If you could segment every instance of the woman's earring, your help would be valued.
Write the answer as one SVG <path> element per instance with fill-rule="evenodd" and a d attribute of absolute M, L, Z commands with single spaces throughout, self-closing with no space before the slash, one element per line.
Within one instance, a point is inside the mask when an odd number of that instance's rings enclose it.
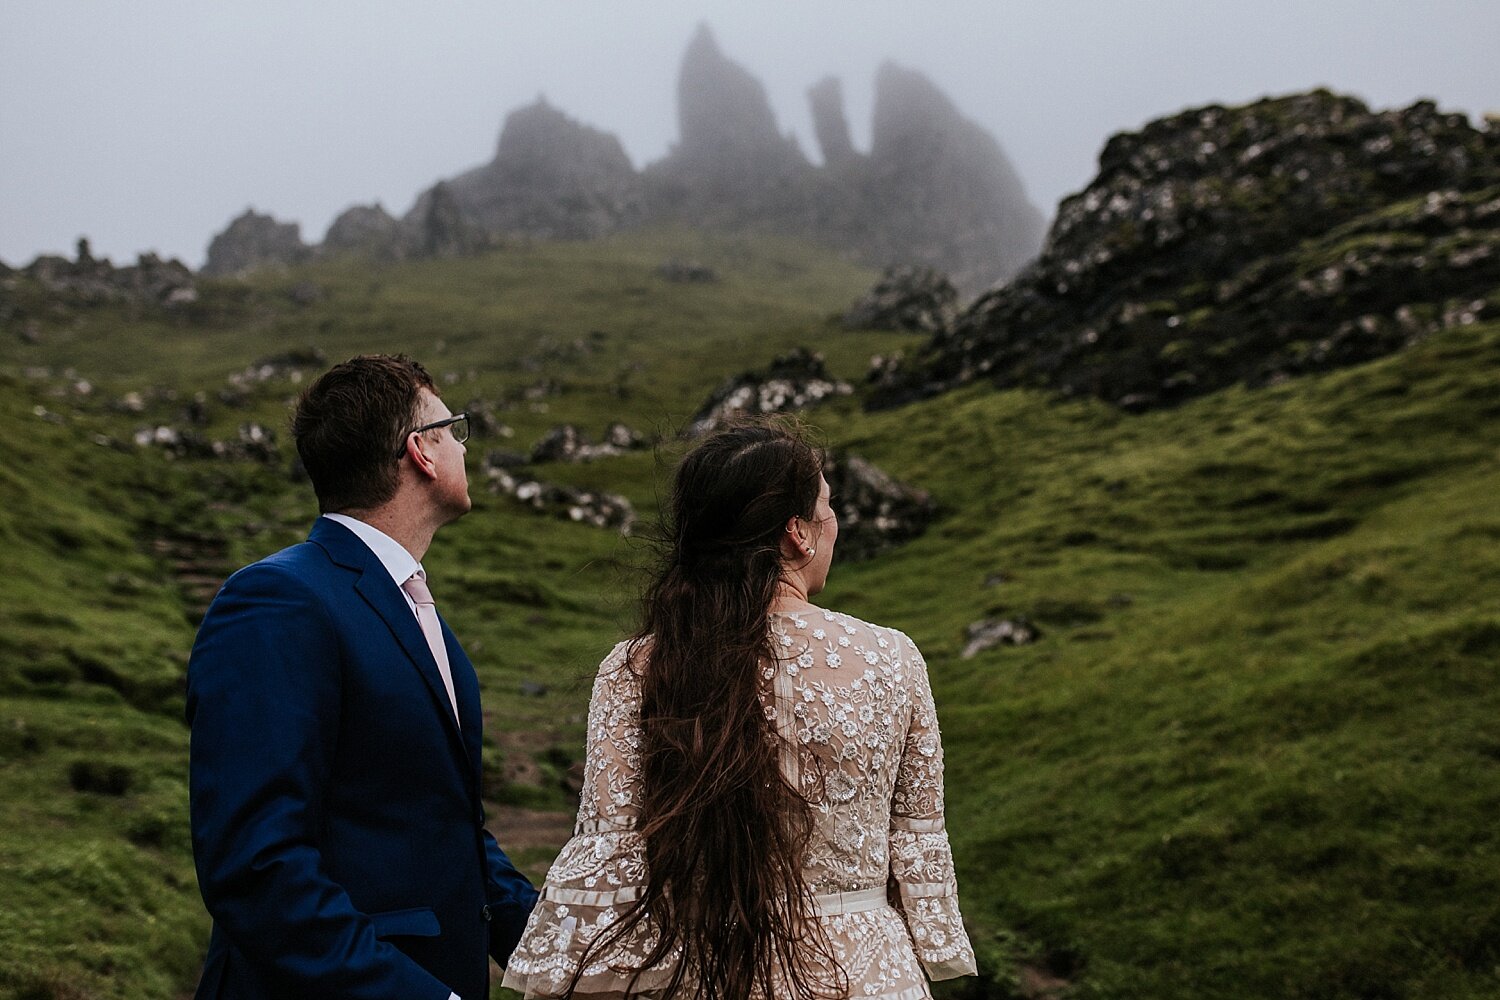
<path fill-rule="evenodd" d="M 816 554 L 816 550 L 810 546 L 807 550 L 807 558 L 813 558 Z"/>

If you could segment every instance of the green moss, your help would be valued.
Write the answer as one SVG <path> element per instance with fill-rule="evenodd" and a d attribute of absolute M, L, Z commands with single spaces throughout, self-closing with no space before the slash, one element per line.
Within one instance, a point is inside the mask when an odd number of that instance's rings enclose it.
<path fill-rule="evenodd" d="M 1098 998 L 1493 996 L 1500 876 L 1500 742 L 1494 735 L 1500 590 L 1492 559 L 1500 481 L 1493 373 L 1500 365 L 1500 326 L 1479 324 L 1445 332 L 1384 361 L 1254 392 L 1237 388 L 1137 418 L 1098 403 L 974 387 L 900 410 L 867 415 L 847 400 L 809 416 L 826 438 L 931 491 L 945 513 L 928 534 L 870 563 L 837 568 L 827 602 L 913 634 L 930 662 L 947 744 L 949 822 L 969 921 L 993 992 L 1012 988 L 1026 964 L 1075 983 L 1076 995 Z M 11 459 L 0 472 L 0 532 L 7 558 L 0 626 L 0 995 L 162 997 L 190 989 L 209 927 L 193 879 L 186 829 L 186 744 L 179 694 L 195 607 L 157 541 L 191 532 L 218 539 L 217 564 L 232 568 L 301 538 L 315 512 L 305 487 L 289 477 L 290 450 L 269 464 L 189 459 L 95 444 L 176 420 L 196 391 L 206 394 L 209 437 L 228 438 L 248 419 L 279 429 L 299 384 L 283 377 L 250 387 L 235 406 L 216 395 L 252 359 L 312 342 L 334 358 L 364 350 L 407 349 L 432 364 L 451 402 L 510 400 L 497 414 L 516 436 L 471 442 L 471 464 L 489 447 L 526 448 L 555 422 L 576 421 L 592 434 L 614 417 L 646 431 L 672 432 L 722 378 L 800 343 L 825 351 L 832 371 L 857 381 L 870 355 L 914 344 L 912 335 L 847 333 L 829 320 L 873 278 L 796 244 L 651 234 L 594 244 L 534 245 L 473 260 L 377 268 L 336 261 L 282 276 L 205 288 L 206 308 L 190 323 L 81 311 L 33 345 L 0 341 L 0 421 Z M 527 781 L 491 781 L 491 800 L 565 810 L 562 775 L 580 755 L 591 671 L 633 617 L 632 596 L 653 553 L 646 541 L 537 517 L 479 486 L 472 514 L 443 532 L 426 560 L 439 601 L 476 662 L 490 714 L 492 773 L 515 753 L 533 762 Z M 622 493 L 650 518 L 676 446 L 589 464 L 546 467 L 547 478 Z M 1042 641 L 959 659 L 968 623 L 999 612 L 1027 614 L 1043 626 Z M 652 273 L 667 256 L 702 258 L 724 277 L 717 286 L 668 286 Z M 97 387 L 82 397 L 63 378 L 21 379 L 20 366 L 74 367 Z M 283 291 L 304 278 L 326 288 L 322 302 L 296 309 Z M 521 391 L 545 376 L 564 392 L 531 402 Z M 145 413 L 119 412 L 111 400 L 141 391 Z M 540 847 L 521 856 L 534 869 L 548 860 Z"/>

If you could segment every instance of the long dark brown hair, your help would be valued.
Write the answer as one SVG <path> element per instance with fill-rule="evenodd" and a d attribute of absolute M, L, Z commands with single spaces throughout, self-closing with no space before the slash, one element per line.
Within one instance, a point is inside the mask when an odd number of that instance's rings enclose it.
<path fill-rule="evenodd" d="M 635 638 L 642 689 L 642 795 L 639 829 L 645 843 L 648 873 L 642 895 L 632 910 L 588 950 L 603 950 L 645 921 L 655 944 L 624 991 L 631 996 L 642 972 L 677 957 L 666 983 L 651 987 L 669 997 L 688 996 L 702 1000 L 742 1000 L 753 993 L 804 1000 L 847 992 L 847 984 L 816 921 L 808 919 L 811 896 L 801 869 L 813 819 L 807 802 L 780 771 L 778 735 L 763 711 L 761 670 L 776 657 L 770 646 L 770 610 L 781 574 L 780 540 L 791 517 L 813 518 L 820 489 L 821 456 L 798 432 L 784 423 L 757 421 L 728 426 L 698 443 L 679 464 L 664 515 L 664 563 L 644 594 L 642 624 Z"/>

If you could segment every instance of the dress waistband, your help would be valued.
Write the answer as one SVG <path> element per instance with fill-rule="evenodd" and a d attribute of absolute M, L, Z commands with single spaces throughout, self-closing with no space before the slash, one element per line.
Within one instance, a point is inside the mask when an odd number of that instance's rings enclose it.
<path fill-rule="evenodd" d="M 830 916 L 841 914 L 861 912 L 883 908 L 888 905 L 886 886 L 877 886 L 859 890 L 838 893 L 818 895 L 814 897 L 814 914 L 818 916 Z"/>
<path fill-rule="evenodd" d="M 862 912 L 878 909 L 888 905 L 885 886 L 877 886 L 864 889 L 838 893 L 814 895 L 812 915 L 821 917 Z M 625 886 L 615 890 L 591 891 L 549 885 L 544 888 L 544 897 L 550 901 L 563 904 L 603 907 L 632 902 L 639 897 L 640 891 L 638 886 Z"/>

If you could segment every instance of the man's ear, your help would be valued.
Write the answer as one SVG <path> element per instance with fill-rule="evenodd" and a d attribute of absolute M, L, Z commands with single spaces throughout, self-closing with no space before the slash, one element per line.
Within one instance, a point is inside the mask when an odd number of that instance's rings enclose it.
<path fill-rule="evenodd" d="M 420 433 L 408 434 L 406 445 L 407 449 L 406 455 L 412 462 L 420 474 L 429 479 L 436 479 L 435 465 L 431 456 L 426 453 L 426 442 Z"/>

